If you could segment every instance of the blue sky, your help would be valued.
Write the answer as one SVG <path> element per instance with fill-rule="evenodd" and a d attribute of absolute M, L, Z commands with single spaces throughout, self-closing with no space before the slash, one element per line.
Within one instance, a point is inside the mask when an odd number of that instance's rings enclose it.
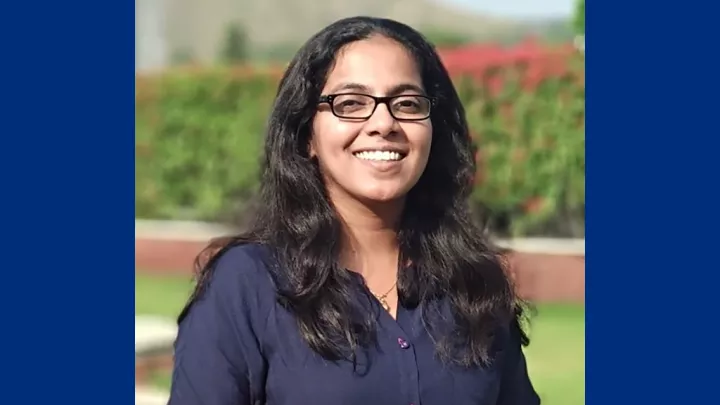
<path fill-rule="evenodd" d="M 503 17 L 522 18 L 551 17 L 565 17 L 571 15 L 575 4 L 575 0 L 434 0 L 440 2 L 452 4 L 487 14 Z"/>

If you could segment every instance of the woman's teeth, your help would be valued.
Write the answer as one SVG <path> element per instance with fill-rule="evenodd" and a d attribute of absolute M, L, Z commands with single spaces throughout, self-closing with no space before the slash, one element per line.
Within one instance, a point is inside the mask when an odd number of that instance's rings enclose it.
<path fill-rule="evenodd" d="M 353 154 L 358 158 L 366 160 L 379 161 L 396 161 L 401 160 L 402 156 L 399 152 L 383 151 L 364 151 Z"/>

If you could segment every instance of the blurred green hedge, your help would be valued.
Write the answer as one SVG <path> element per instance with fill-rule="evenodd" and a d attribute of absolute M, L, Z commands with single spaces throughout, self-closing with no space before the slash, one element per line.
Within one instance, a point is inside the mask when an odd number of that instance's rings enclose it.
<path fill-rule="evenodd" d="M 466 107 L 469 122 L 478 147 L 479 168 L 473 200 L 477 207 L 488 209 L 494 220 L 495 232 L 509 236 L 540 235 L 548 236 L 579 237 L 584 236 L 584 147 L 584 62 L 572 53 L 521 54 L 512 59 L 506 54 L 482 58 L 483 64 L 476 63 L 480 56 L 455 58 L 448 68 L 456 79 L 456 86 Z M 275 94 L 280 72 L 267 69 L 213 68 L 204 70 L 176 70 L 150 76 L 138 76 L 136 82 L 136 214 L 138 218 L 226 221 L 243 211 L 258 187 L 258 168 L 267 116 Z"/>

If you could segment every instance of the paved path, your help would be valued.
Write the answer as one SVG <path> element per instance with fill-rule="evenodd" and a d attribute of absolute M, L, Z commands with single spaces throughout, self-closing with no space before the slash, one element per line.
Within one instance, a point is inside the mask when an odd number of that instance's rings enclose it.
<path fill-rule="evenodd" d="M 135 391 L 135 405 L 167 405 L 169 399 L 169 395 L 167 392 L 148 387 L 136 386 Z"/>
<path fill-rule="evenodd" d="M 177 333 L 177 326 L 173 319 L 155 316 L 141 315 L 135 315 L 135 363 L 136 385 L 135 401 L 136 405 L 167 405 L 167 393 L 144 386 L 147 382 L 148 378 L 153 371 L 167 369 L 172 363 L 173 346 Z"/>
<path fill-rule="evenodd" d="M 162 317 L 147 315 L 135 315 L 135 351 L 136 357 L 157 352 L 172 352 L 173 345 L 177 332 L 177 327 L 174 320 Z"/>

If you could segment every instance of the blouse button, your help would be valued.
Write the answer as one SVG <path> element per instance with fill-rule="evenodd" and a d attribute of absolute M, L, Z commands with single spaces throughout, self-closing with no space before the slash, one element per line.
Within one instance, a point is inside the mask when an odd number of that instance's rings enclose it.
<path fill-rule="evenodd" d="M 409 348 L 409 343 L 405 340 L 404 339 L 399 337 L 398 339 L 398 343 L 400 347 L 400 348 L 405 349 Z"/>

